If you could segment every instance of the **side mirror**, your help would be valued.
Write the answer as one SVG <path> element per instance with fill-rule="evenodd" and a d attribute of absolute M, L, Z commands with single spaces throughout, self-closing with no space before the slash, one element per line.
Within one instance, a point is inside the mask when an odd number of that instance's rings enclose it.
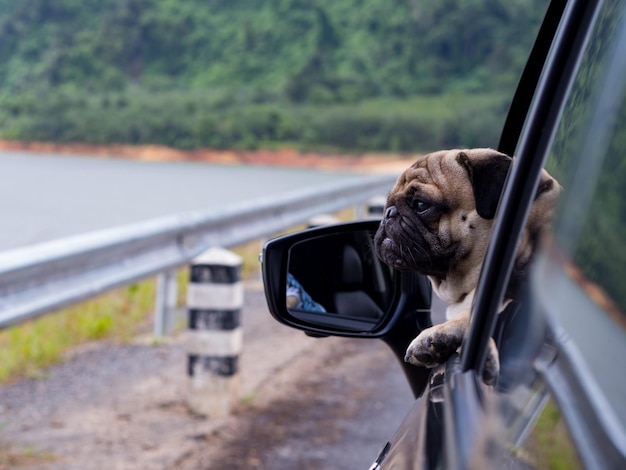
<path fill-rule="evenodd" d="M 430 306 L 430 286 L 425 278 L 413 273 L 399 273 L 382 263 L 376 256 L 373 241 L 379 222 L 374 220 L 369 220 L 315 228 L 277 238 L 269 241 L 264 246 L 262 256 L 265 291 L 270 312 L 280 322 L 318 336 L 333 335 L 369 337 L 381 337 L 388 332 L 396 312 L 410 310 L 427 310 Z"/>

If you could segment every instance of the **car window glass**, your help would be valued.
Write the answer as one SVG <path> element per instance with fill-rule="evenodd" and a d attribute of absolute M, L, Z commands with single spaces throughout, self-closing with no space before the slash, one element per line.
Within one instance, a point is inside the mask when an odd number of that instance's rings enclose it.
<path fill-rule="evenodd" d="M 547 168 L 559 181 L 564 188 L 552 232 L 545 238 L 534 284 L 540 300 L 548 312 L 560 336 L 559 341 L 568 343 L 581 357 L 580 367 L 593 377 L 604 398 L 622 424 L 626 424 L 626 381 L 621 363 L 626 354 L 626 84 L 626 2 L 606 2 L 602 8 L 581 62 L 547 161 Z"/>

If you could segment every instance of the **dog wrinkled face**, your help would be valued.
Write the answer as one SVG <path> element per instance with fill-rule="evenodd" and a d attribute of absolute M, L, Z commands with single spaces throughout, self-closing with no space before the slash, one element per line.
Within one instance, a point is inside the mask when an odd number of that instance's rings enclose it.
<path fill-rule="evenodd" d="M 383 219 L 375 238 L 376 252 L 382 261 L 398 270 L 416 271 L 436 279 L 445 279 L 454 272 L 456 276 L 476 276 L 486 249 L 487 241 L 500 194 L 511 161 L 510 157 L 490 149 L 440 151 L 423 156 L 402 174 L 389 195 Z"/>
<path fill-rule="evenodd" d="M 435 191 L 430 191 L 415 178 L 405 184 L 403 189 L 392 194 L 389 198 L 381 225 L 376 236 L 376 244 L 379 257 L 386 263 L 398 270 L 418 271 L 430 275 L 444 275 L 447 268 L 448 260 L 454 257 L 458 245 L 452 241 L 448 233 L 441 233 L 442 218 L 448 218 L 452 209 L 448 201 L 437 196 Z"/>

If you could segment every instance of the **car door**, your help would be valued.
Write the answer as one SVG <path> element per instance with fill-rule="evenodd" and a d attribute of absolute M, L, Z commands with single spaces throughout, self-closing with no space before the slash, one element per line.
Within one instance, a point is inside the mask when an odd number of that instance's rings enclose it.
<path fill-rule="evenodd" d="M 588 468 L 626 468 L 626 442 L 624 404 L 626 389 L 619 362 L 626 351 L 624 260 L 626 179 L 626 104 L 624 99 L 626 70 L 626 2 L 568 2 L 563 8 L 543 68 L 530 62 L 525 75 L 540 77 L 532 98 L 522 81 L 511 114 L 529 105 L 523 121 L 516 115 L 510 116 L 500 147 L 517 155 L 503 196 L 475 300 L 471 328 L 463 344 L 461 354 L 447 363 L 439 383 L 432 382 L 428 392 L 429 412 L 424 431 L 438 434 L 441 450 L 427 448 L 431 457 L 423 463 L 432 468 L 496 468 L 513 463 L 536 465 L 535 455 L 520 457 L 526 439 L 549 398 L 554 404 L 550 411 L 563 418 L 565 439 L 571 439 L 575 453 L 571 465 L 581 464 Z M 555 224 L 543 238 L 522 297 L 503 314 L 499 314 L 520 232 L 536 190 L 539 171 L 546 164 L 564 187 Z M 498 385 L 494 391 L 483 386 L 480 380 L 488 338 L 493 335 L 498 340 L 502 367 Z M 545 21 L 553 22 L 561 5 L 553 3 Z M 556 459 L 572 458 L 557 453 Z"/>

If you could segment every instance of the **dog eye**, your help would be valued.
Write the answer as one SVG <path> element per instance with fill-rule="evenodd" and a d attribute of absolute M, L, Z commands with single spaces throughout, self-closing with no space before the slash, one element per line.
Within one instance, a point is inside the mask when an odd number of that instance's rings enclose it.
<path fill-rule="evenodd" d="M 428 209 L 433 206 L 427 202 L 419 200 L 416 200 L 414 204 L 414 208 L 416 209 L 418 213 L 422 213 L 428 210 Z"/>

